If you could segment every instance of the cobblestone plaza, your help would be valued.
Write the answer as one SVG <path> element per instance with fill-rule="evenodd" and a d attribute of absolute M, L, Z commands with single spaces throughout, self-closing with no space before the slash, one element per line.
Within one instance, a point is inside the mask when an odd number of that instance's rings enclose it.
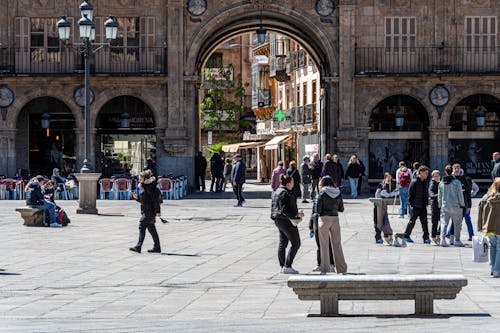
<path fill-rule="evenodd" d="M 354 332 L 381 331 L 419 331 L 462 332 L 477 328 L 484 332 L 497 332 L 500 324 L 500 281 L 490 277 L 488 264 L 472 263 L 472 250 L 468 241 L 465 248 L 442 248 L 422 244 L 420 226 L 415 226 L 414 243 L 405 248 L 396 248 L 375 244 L 373 236 L 372 205 L 365 199 L 345 200 L 346 212 L 340 216 L 344 251 L 350 274 L 463 274 L 469 282 L 455 300 L 438 300 L 434 301 L 436 315 L 425 317 L 413 315 L 413 301 L 340 301 L 340 311 L 344 316 L 333 318 L 307 317 L 319 313 L 319 301 L 300 301 L 286 283 L 288 276 L 278 273 L 277 249 L 278 231 L 269 218 L 270 205 L 268 185 L 246 185 L 247 203 L 244 208 L 233 208 L 233 193 L 211 194 L 193 194 L 183 200 L 168 201 L 162 205 L 163 214 L 171 223 L 157 225 L 162 243 L 163 254 L 133 253 L 127 249 L 136 242 L 140 204 L 130 201 L 98 201 L 99 216 L 76 215 L 77 201 L 58 201 L 71 216 L 72 224 L 62 229 L 25 227 L 14 209 L 24 204 L 19 201 L 0 201 L 0 208 L 0 332 L 301 332 L 319 330 L 348 330 Z M 303 274 L 318 274 L 310 271 L 315 266 L 316 244 L 310 239 L 306 222 L 300 225 L 302 245 L 293 266 Z M 392 229 L 401 233 L 407 221 L 391 215 Z M 308 220 L 311 204 L 301 204 Z M 477 199 L 472 210 L 474 225 L 477 217 Z M 153 245 L 148 234 L 143 250 Z"/>

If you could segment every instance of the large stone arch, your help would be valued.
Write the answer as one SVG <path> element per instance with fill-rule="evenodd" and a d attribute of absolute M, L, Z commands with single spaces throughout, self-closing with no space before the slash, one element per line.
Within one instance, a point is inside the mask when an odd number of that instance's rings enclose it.
<path fill-rule="evenodd" d="M 262 10 L 250 4 L 246 4 L 229 9 L 213 17 L 193 35 L 187 43 L 187 55 L 186 68 L 193 70 L 187 75 L 198 75 L 204 62 L 216 46 L 221 42 L 244 32 L 253 32 L 261 25 L 269 30 L 278 32 L 291 37 L 302 45 L 312 57 L 318 66 L 322 75 L 328 77 L 337 71 L 337 62 L 334 47 L 331 42 L 331 37 L 318 27 L 317 23 L 312 22 L 309 15 L 280 4 L 268 4 Z"/>
<path fill-rule="evenodd" d="M 62 102 L 72 113 L 77 128 L 83 128 L 83 118 L 79 107 L 77 107 L 72 98 L 72 94 L 68 94 L 65 90 L 50 90 L 50 92 L 40 89 L 34 90 L 27 90 L 19 92 L 15 91 L 16 95 L 16 98 L 14 102 L 9 108 L 9 112 L 6 120 L 8 128 L 16 128 L 16 125 L 19 115 L 26 105 L 35 99 L 46 97 L 54 98 Z"/>
<path fill-rule="evenodd" d="M 451 97 L 446 109 L 443 113 L 442 118 L 443 126 L 449 126 L 449 124 L 453 110 L 457 105 L 459 103 L 464 99 L 470 96 L 480 94 L 490 95 L 495 97 L 500 100 L 500 92 L 493 87 L 472 87 L 470 88 L 466 88 L 460 91 L 460 94 L 457 94 Z"/>
<path fill-rule="evenodd" d="M 155 123 L 155 127 L 160 128 L 166 127 L 166 123 L 167 117 L 164 113 L 164 111 L 158 109 L 153 101 L 154 97 L 149 94 L 138 94 L 136 89 L 129 88 L 123 87 L 125 88 L 115 89 L 110 88 L 102 91 L 100 93 L 92 105 L 91 114 L 91 128 L 95 128 L 97 121 L 98 116 L 104 105 L 110 101 L 117 97 L 126 96 L 134 97 L 142 102 L 149 107 L 153 114 Z"/>

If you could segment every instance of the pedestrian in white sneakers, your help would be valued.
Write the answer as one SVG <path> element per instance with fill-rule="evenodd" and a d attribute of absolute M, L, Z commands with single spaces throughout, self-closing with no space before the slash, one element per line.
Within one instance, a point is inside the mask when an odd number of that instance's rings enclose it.
<path fill-rule="evenodd" d="M 452 176 L 453 169 L 449 164 L 445 168 L 445 176 L 438 186 L 438 205 L 441 211 L 441 237 L 440 246 L 449 246 L 446 242 L 446 232 L 448 223 L 451 220 L 454 226 L 454 235 L 450 236 L 450 245 L 454 245 L 458 247 L 462 247 L 464 246 L 460 239 L 462 216 L 463 207 L 465 207 L 464 197 L 462 191 L 462 186 L 460 181 Z"/>

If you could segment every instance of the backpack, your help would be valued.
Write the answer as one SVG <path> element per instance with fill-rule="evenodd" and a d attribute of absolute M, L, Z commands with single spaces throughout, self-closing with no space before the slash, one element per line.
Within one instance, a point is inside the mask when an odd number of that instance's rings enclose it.
<path fill-rule="evenodd" d="M 399 186 L 405 188 L 410 186 L 411 180 L 410 172 L 407 170 L 405 171 L 401 171 L 399 175 Z"/>

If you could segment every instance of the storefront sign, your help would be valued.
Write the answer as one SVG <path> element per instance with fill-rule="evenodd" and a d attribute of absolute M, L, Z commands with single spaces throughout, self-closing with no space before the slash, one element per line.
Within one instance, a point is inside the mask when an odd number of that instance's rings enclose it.
<path fill-rule="evenodd" d="M 459 163 L 469 177 L 476 179 L 490 179 L 492 167 L 491 161 L 493 152 L 498 151 L 498 147 L 497 140 L 464 139 L 456 139 L 454 140 L 449 140 L 449 159 L 450 163 Z"/>
<path fill-rule="evenodd" d="M 213 143 L 213 133 L 212 131 L 208 131 L 207 134 L 207 143 L 210 147 Z"/>
<path fill-rule="evenodd" d="M 131 115 L 130 120 L 130 128 L 150 129 L 154 128 L 154 121 L 152 116 L 142 115 Z M 100 117 L 102 122 L 101 125 L 102 128 L 121 128 L 121 114 L 101 114 Z"/>
<path fill-rule="evenodd" d="M 305 147 L 305 153 L 308 154 L 319 153 L 319 145 L 317 144 L 306 144 Z"/>

